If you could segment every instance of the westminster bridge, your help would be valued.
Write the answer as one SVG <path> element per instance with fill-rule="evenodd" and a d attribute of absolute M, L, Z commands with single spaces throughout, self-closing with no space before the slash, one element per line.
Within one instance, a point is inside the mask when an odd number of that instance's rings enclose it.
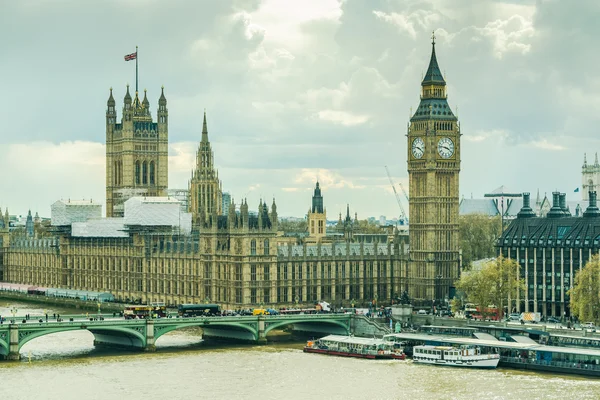
<path fill-rule="evenodd" d="M 65 331 L 86 330 L 94 334 L 94 346 L 107 346 L 154 352 L 156 340 L 168 332 L 187 327 L 202 327 L 204 338 L 221 338 L 263 344 L 267 343 L 267 334 L 274 329 L 292 327 L 296 331 L 329 334 L 362 334 L 385 333 L 382 327 L 364 317 L 351 314 L 303 314 L 283 316 L 229 316 L 207 317 L 141 319 L 110 318 L 109 314 L 102 318 L 91 318 L 86 315 L 64 316 L 59 322 L 52 319 L 48 321 L 38 317 L 34 320 L 17 317 L 9 318 L 0 325 L 0 359 L 19 360 L 21 347 L 28 342 L 42 336 Z"/>

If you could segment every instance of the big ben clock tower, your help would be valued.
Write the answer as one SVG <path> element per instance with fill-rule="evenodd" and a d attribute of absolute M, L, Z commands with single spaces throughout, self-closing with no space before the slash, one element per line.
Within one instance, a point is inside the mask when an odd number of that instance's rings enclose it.
<path fill-rule="evenodd" d="M 429 66 L 421 84 L 422 88 L 419 106 L 410 120 L 407 136 L 408 144 L 408 167 L 410 194 L 409 207 L 410 222 L 409 235 L 408 293 L 422 305 L 440 304 L 449 294 L 450 288 L 459 276 L 459 228 L 458 223 L 459 203 L 460 141 L 460 127 L 457 119 L 447 103 L 446 83 L 440 71 L 435 52 L 435 36 L 432 36 L 432 51 Z"/>

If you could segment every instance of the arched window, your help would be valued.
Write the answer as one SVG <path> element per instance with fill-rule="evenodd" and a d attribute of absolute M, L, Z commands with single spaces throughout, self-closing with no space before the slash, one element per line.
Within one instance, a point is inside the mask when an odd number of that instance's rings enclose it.
<path fill-rule="evenodd" d="M 142 165 L 142 184 L 146 185 L 147 183 L 148 185 L 148 166 L 146 161 L 144 161 Z"/>
<path fill-rule="evenodd" d="M 113 179 L 113 183 L 114 185 L 118 185 L 118 168 L 119 164 L 118 161 L 116 161 L 114 162 Z"/>
<path fill-rule="evenodd" d="M 253 239 L 251 242 L 251 255 L 256 255 L 256 240 Z"/>
<path fill-rule="evenodd" d="M 140 184 L 140 173 L 141 175 L 140 166 L 140 162 L 138 161 L 136 161 L 135 166 L 135 184 L 138 185 Z"/>
<path fill-rule="evenodd" d="M 264 241 L 264 255 L 269 255 L 269 241 L 270 240 L 266 239 Z"/>
<path fill-rule="evenodd" d="M 151 163 L 150 161 L 150 178 L 149 176 L 150 185 L 154 185 L 155 183 L 155 165 L 153 160 Z"/>

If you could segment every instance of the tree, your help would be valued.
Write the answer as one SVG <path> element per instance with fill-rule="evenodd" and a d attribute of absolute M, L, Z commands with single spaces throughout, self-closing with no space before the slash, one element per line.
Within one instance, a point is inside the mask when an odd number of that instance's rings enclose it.
<path fill-rule="evenodd" d="M 464 273 L 456 284 L 457 288 L 465 293 L 469 301 L 477 304 L 481 313 L 485 318 L 486 308 L 491 305 L 497 306 L 501 317 L 503 312 L 503 307 L 508 304 L 508 298 L 516 299 L 518 291 L 523 292 L 525 289 L 524 279 L 520 279 L 520 266 L 514 259 L 507 259 L 500 256 L 494 260 L 486 263 L 481 269 L 469 271 Z"/>
<path fill-rule="evenodd" d="M 463 265 L 465 269 L 469 269 L 473 261 L 485 258 L 494 257 L 497 253 L 495 246 L 500 233 L 501 220 L 499 216 L 491 218 L 482 214 L 467 214 L 459 217 L 459 229 L 460 247 L 462 254 Z"/>
<path fill-rule="evenodd" d="M 570 298 L 570 302 L 571 314 L 578 317 L 579 321 L 600 321 L 600 255 L 594 255 L 576 275 L 574 281 L 574 287 L 568 291 Z"/>
<path fill-rule="evenodd" d="M 374 222 L 370 222 L 367 220 L 358 220 L 358 226 L 355 226 L 356 231 L 354 232 L 358 233 L 371 234 L 375 234 L 386 233 L 385 229 L 376 223 Z"/>
<path fill-rule="evenodd" d="M 280 219 L 278 222 L 278 230 L 286 232 L 297 233 L 303 232 L 307 232 L 308 228 L 307 221 L 303 220 L 294 221 L 285 219 Z"/>

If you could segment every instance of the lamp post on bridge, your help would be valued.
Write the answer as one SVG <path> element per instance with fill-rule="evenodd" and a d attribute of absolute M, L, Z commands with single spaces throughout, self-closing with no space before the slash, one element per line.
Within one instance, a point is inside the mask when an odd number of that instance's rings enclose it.
<path fill-rule="evenodd" d="M 17 308 L 13 306 L 10 311 L 12 314 L 14 320 L 16 314 L 18 311 L 18 309 Z"/>

